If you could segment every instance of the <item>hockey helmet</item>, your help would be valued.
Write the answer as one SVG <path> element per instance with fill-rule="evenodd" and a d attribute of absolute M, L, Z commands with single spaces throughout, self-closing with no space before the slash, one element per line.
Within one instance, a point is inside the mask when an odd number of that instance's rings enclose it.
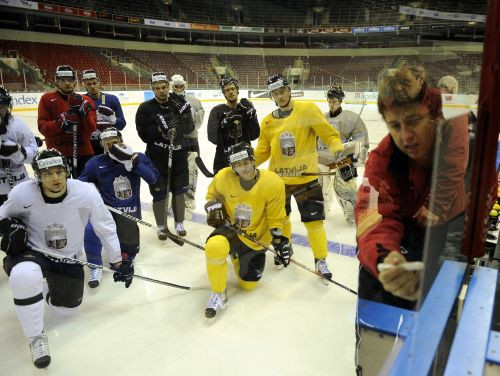
<path fill-rule="evenodd" d="M 163 72 L 153 72 L 151 75 L 150 80 L 150 84 L 152 85 L 157 82 L 163 82 L 164 80 L 168 85 L 170 81 L 167 75 Z"/>
<path fill-rule="evenodd" d="M 227 76 L 220 79 L 219 85 L 221 89 L 222 93 L 224 93 L 224 91 L 225 87 L 231 84 L 234 84 L 238 92 L 239 92 L 239 84 L 238 80 L 232 77 Z"/>
<path fill-rule="evenodd" d="M 55 81 L 56 81 L 62 78 L 72 78 L 74 82 L 76 79 L 76 73 L 74 69 L 71 66 L 67 65 L 60 65 L 56 67 L 55 77 Z"/>
<path fill-rule="evenodd" d="M 1 86 L 0 87 L 0 105 L 7 105 L 10 111 L 10 109 L 12 109 L 13 102 L 12 97 L 9 92 L 5 87 Z"/>
<path fill-rule="evenodd" d="M 290 89 L 288 81 L 282 74 L 277 74 L 275 75 L 269 76 L 267 80 L 267 84 L 268 92 L 270 93 L 273 91 L 282 87 L 287 87 Z"/>
<path fill-rule="evenodd" d="M 345 93 L 344 93 L 340 84 L 336 83 L 328 90 L 327 94 L 327 98 L 331 99 L 336 98 L 341 101 L 345 98 Z"/>
<path fill-rule="evenodd" d="M 99 81 L 100 80 L 99 76 L 95 70 L 93 69 L 86 69 L 88 70 L 84 70 L 82 74 L 82 81 L 86 80 L 95 79 Z"/>
<path fill-rule="evenodd" d="M 254 151 L 251 145 L 245 142 L 241 142 L 227 148 L 226 156 L 230 165 L 235 169 L 233 165 L 237 162 L 248 159 L 254 160 Z"/>
<path fill-rule="evenodd" d="M 42 170 L 48 169 L 52 167 L 61 166 L 64 168 L 68 178 L 70 175 L 70 168 L 68 163 L 66 157 L 61 154 L 58 150 L 52 148 L 40 151 L 35 155 L 33 159 L 32 166 L 36 180 L 41 181 L 41 174 Z"/>
<path fill-rule="evenodd" d="M 118 138 L 120 143 L 123 143 L 123 138 L 121 133 L 117 128 L 113 127 L 108 127 L 110 128 L 107 128 L 99 134 L 99 138 L 101 146 L 104 147 L 104 140 L 108 139 L 109 138 Z"/>

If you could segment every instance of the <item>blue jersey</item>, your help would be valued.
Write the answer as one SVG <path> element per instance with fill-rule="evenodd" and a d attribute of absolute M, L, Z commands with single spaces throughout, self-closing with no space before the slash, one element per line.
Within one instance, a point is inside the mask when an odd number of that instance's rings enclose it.
<path fill-rule="evenodd" d="M 159 173 L 147 156 L 142 153 L 138 153 L 138 164 L 129 172 L 122 163 L 113 160 L 106 154 L 95 156 L 86 163 L 84 170 L 78 179 L 87 182 L 94 183 L 100 193 L 105 204 L 116 208 L 137 218 L 141 218 L 140 197 L 140 184 L 141 176 L 148 184 L 152 184 L 157 180 Z"/>
<path fill-rule="evenodd" d="M 118 98 L 114 95 L 106 93 L 101 92 L 97 99 L 92 98 L 94 101 L 96 108 L 101 105 L 106 106 L 112 109 L 115 113 L 116 118 L 116 122 L 113 126 L 119 130 L 123 130 L 126 124 L 122 108 Z"/>

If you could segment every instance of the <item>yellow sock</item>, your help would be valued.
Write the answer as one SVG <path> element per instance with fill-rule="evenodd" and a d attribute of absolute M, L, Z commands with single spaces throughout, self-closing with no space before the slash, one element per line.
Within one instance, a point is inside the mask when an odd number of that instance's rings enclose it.
<path fill-rule="evenodd" d="M 287 216 L 285 221 L 283 223 L 283 229 L 282 227 L 283 236 L 287 237 L 291 242 L 291 235 L 292 231 L 291 224 L 289 216 Z"/>
<path fill-rule="evenodd" d="M 326 259 L 327 255 L 327 240 L 326 233 L 323 220 L 318 220 L 304 223 L 308 233 L 308 239 L 312 249 L 315 259 Z"/>
<path fill-rule="evenodd" d="M 230 250 L 230 246 L 228 241 L 223 235 L 217 235 L 210 238 L 205 245 L 206 265 L 210 285 L 213 292 L 223 292 L 226 288 L 227 273 L 228 267 L 226 259 Z"/>

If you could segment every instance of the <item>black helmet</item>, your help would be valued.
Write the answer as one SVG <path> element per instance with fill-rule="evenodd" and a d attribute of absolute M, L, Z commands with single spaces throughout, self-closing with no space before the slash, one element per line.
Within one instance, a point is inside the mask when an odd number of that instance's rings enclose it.
<path fill-rule="evenodd" d="M 345 95 L 340 84 L 336 83 L 328 90 L 327 94 L 327 98 L 331 99 L 336 98 L 340 100 L 341 102 L 345 97 Z"/>
<path fill-rule="evenodd" d="M 116 128 L 114 127 L 111 127 L 107 128 L 99 134 L 99 139 L 102 147 L 104 147 L 103 142 L 105 139 L 110 138 L 117 137 L 119 138 L 119 142 L 122 143 L 123 141 L 122 135 L 120 131 Z"/>
<path fill-rule="evenodd" d="M 221 90 L 224 94 L 224 88 L 229 85 L 232 84 L 234 84 L 238 92 L 239 90 L 239 82 L 235 78 L 227 76 L 222 78 L 221 79 L 219 83 Z"/>
<path fill-rule="evenodd" d="M 150 84 L 152 85 L 157 82 L 160 82 L 165 81 L 168 85 L 170 81 L 168 76 L 163 72 L 159 71 L 160 72 L 153 72 L 151 75 L 150 80 Z"/>
<path fill-rule="evenodd" d="M 13 102 L 12 97 L 9 92 L 5 87 L 1 86 L 0 87 L 0 105 L 7 105 L 10 111 L 10 109 L 12 109 Z"/>
<path fill-rule="evenodd" d="M 274 90 L 278 89 L 282 87 L 287 87 L 290 89 L 288 81 L 282 74 L 277 74 L 275 75 L 269 76 L 267 80 L 267 84 L 268 92 L 270 93 Z"/>
<path fill-rule="evenodd" d="M 34 156 L 32 164 L 33 171 L 35 176 L 38 181 L 41 181 L 41 171 L 55 166 L 63 166 L 65 170 L 68 178 L 70 174 L 70 168 L 68 163 L 66 157 L 61 154 L 58 150 L 52 148 L 40 151 Z"/>
<path fill-rule="evenodd" d="M 55 81 L 56 81 L 61 78 L 71 77 L 74 80 L 72 81 L 76 80 L 76 74 L 74 70 L 71 66 L 67 65 L 60 65 L 56 67 L 55 77 Z"/>
<path fill-rule="evenodd" d="M 251 145 L 246 142 L 241 142 L 227 148 L 226 155 L 228 162 L 234 170 L 233 164 L 239 161 L 249 159 L 254 160 L 254 151 Z"/>

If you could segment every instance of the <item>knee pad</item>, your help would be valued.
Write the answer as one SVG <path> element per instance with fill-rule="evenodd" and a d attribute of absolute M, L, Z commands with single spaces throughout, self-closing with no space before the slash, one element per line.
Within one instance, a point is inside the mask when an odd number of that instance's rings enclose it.
<path fill-rule="evenodd" d="M 36 301 L 43 299 L 42 293 L 43 285 L 43 274 L 41 268 L 37 263 L 31 262 L 22 262 L 15 265 L 10 272 L 9 281 L 9 285 L 15 300 L 22 300 L 37 297 Z"/>
<path fill-rule="evenodd" d="M 207 262 L 216 264 L 223 260 L 224 262 L 230 251 L 230 246 L 229 242 L 227 238 L 221 235 L 217 235 L 210 237 L 207 241 L 205 245 L 205 251 Z"/>

